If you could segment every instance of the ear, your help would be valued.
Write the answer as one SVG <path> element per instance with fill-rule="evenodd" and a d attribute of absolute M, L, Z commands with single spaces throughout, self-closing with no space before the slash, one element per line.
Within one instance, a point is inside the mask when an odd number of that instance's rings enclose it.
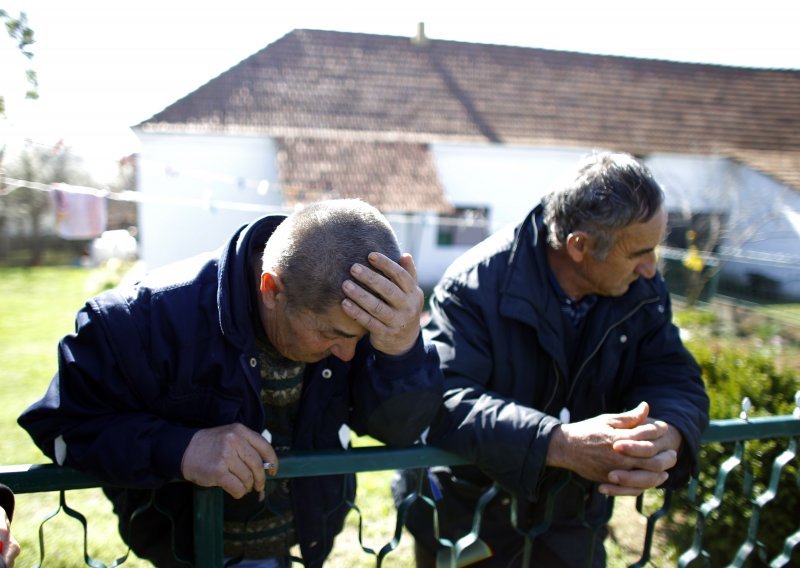
<path fill-rule="evenodd" d="M 585 256 L 591 252 L 592 248 L 592 241 L 590 236 L 583 231 L 576 231 L 569 234 L 566 240 L 566 250 L 571 259 L 575 262 L 581 262 Z"/>
<path fill-rule="evenodd" d="M 266 271 L 261 274 L 260 286 L 260 290 L 263 300 L 268 308 L 274 308 L 278 300 L 278 296 L 283 292 L 284 288 L 281 279 L 275 272 Z"/>

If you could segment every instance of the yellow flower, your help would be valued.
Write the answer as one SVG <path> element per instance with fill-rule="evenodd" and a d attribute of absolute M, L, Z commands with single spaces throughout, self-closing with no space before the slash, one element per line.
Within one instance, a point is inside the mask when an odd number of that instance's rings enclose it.
<path fill-rule="evenodd" d="M 694 245 L 688 246 L 688 251 L 683 260 L 683 265 L 688 269 L 695 272 L 699 272 L 703 270 L 704 266 L 704 262 L 699 253 L 698 248 Z"/>

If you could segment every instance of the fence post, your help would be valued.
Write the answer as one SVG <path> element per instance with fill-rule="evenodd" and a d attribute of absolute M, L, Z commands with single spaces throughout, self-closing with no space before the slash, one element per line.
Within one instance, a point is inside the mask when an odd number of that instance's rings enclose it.
<path fill-rule="evenodd" d="M 194 539 L 195 567 L 200 568 L 218 568 L 223 565 L 223 496 L 222 489 L 218 487 L 207 488 L 194 486 Z"/>

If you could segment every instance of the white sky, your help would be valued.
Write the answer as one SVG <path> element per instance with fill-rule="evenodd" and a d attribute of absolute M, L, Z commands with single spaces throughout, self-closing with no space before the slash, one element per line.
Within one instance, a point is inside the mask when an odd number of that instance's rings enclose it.
<path fill-rule="evenodd" d="M 113 160 L 138 148 L 130 129 L 225 70 L 296 28 L 324 29 L 405 36 L 414 35 L 418 22 L 425 22 L 426 34 L 431 38 L 745 66 L 800 69 L 800 3 L 795 0 L 763 0 L 756 2 L 705 0 L 636 1 L 538 0 L 497 0 L 474 2 L 467 0 L 406 0 L 395 3 L 367 0 L 227 0 L 223 2 L 171 0 L 124 2 L 109 0 L 0 0 L 0 7 L 14 15 L 24 10 L 35 33 L 34 58 L 29 62 L 18 53 L 6 35 L 0 35 L 0 91 L 6 98 L 7 119 L 0 122 L 0 145 L 25 137 L 47 145 L 61 138 L 89 160 Z M 25 90 L 24 69 L 30 65 L 38 72 L 40 100 L 22 101 Z"/>

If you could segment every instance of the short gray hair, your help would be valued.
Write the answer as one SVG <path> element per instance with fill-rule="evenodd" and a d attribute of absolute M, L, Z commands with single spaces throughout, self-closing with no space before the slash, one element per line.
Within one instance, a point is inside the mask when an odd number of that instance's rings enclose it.
<path fill-rule="evenodd" d="M 262 260 L 262 271 L 272 270 L 278 274 L 286 288 L 288 306 L 293 309 L 308 310 L 314 313 L 323 313 L 344 299 L 342 283 L 350 277 L 351 266 L 357 262 L 372 268 L 367 258 L 370 252 L 379 252 L 397 262 L 401 255 L 395 234 L 386 218 L 375 207 L 356 199 L 342 199 L 317 202 L 306 206 L 290 215 L 280 224 L 266 243 Z"/>
<path fill-rule="evenodd" d="M 564 187 L 551 193 L 544 198 L 544 222 L 548 230 L 548 244 L 558 250 L 566 241 L 570 233 L 580 230 L 592 236 L 596 242 L 594 257 L 604 261 L 613 244 L 615 232 L 635 222 L 647 222 L 659 211 L 664 202 L 664 192 L 647 167 L 628 153 L 594 152 L 583 159 L 576 172 L 574 179 Z"/>

